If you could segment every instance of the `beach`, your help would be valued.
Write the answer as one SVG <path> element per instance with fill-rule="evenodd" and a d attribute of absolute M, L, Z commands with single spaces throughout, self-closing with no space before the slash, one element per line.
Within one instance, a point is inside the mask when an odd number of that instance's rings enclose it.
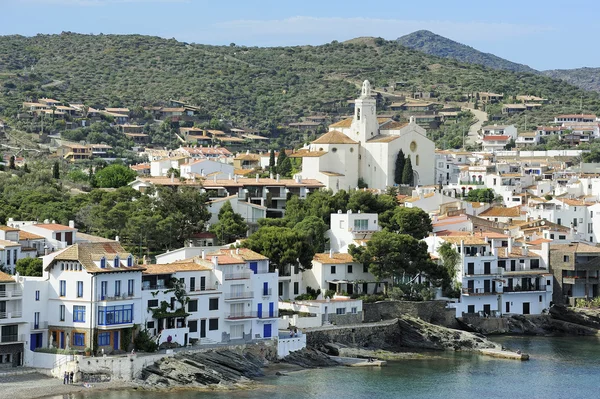
<path fill-rule="evenodd" d="M 131 388 L 136 386 L 135 384 L 119 381 L 95 383 L 89 388 L 84 387 L 82 383 L 67 384 L 63 384 L 62 379 L 52 378 L 43 374 L 35 373 L 30 374 L 14 375 L 4 376 L 0 377 L 0 397 L 15 399 L 30 399 L 69 394 L 84 391 L 96 391 Z"/>

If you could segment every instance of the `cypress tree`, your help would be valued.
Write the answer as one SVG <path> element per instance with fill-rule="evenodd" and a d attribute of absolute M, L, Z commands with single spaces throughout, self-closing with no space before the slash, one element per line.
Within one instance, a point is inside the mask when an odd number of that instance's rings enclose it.
<path fill-rule="evenodd" d="M 395 164 L 394 181 L 397 185 L 402 183 L 402 177 L 405 164 L 405 157 L 403 152 L 401 148 L 399 152 L 398 152 Z"/>
<path fill-rule="evenodd" d="M 273 149 L 272 148 L 270 152 L 269 165 L 269 170 L 271 171 L 275 171 L 276 160 L 275 157 L 275 150 Z"/>
<path fill-rule="evenodd" d="M 60 178 L 60 174 L 59 165 L 58 161 L 54 161 L 56 162 L 53 165 L 52 174 L 53 172 L 53 177 L 54 179 L 58 179 Z"/>
<path fill-rule="evenodd" d="M 9 160 L 9 168 L 12 169 L 16 169 L 15 162 L 15 156 L 11 156 Z"/>
<path fill-rule="evenodd" d="M 287 157 L 286 152 L 285 154 L 285 149 L 281 148 L 283 149 L 280 149 L 279 154 L 277 161 L 277 167 L 279 168 Z"/>
<path fill-rule="evenodd" d="M 409 155 L 406 159 L 402 175 L 402 183 L 404 184 L 408 184 L 409 186 L 413 186 L 414 184 L 414 177 L 412 165 L 411 160 Z"/>

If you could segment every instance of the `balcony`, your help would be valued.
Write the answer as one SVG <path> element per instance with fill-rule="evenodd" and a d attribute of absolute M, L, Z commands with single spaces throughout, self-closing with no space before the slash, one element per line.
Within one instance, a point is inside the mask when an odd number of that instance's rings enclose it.
<path fill-rule="evenodd" d="M 9 343 L 24 342 L 27 340 L 27 336 L 24 334 L 12 334 L 10 335 L 4 335 L 0 336 L 0 343 Z"/>
<path fill-rule="evenodd" d="M 250 279 L 253 273 L 249 270 L 250 271 L 246 271 L 237 273 L 227 273 L 224 275 L 224 279 L 227 280 L 233 280 Z"/>
<path fill-rule="evenodd" d="M 42 321 L 37 323 L 31 322 L 30 324 L 30 328 L 32 331 L 35 330 L 44 330 L 48 328 L 48 322 L 46 321 Z"/>
<path fill-rule="evenodd" d="M 20 311 L 1 312 L 0 313 L 0 319 L 13 319 L 22 318 L 22 311 L 18 310 Z"/>
<path fill-rule="evenodd" d="M 498 293 L 493 289 L 487 291 L 483 288 L 462 288 L 462 294 L 471 296 L 474 295 L 494 295 Z"/>
<path fill-rule="evenodd" d="M 146 285 L 142 286 L 142 290 L 161 290 L 170 288 L 163 284 L 159 285 Z"/>
<path fill-rule="evenodd" d="M 15 298 L 21 298 L 23 294 L 22 290 L 11 290 L 9 291 L 0 291 L 0 298 L 4 298 L 8 299 Z"/>
<path fill-rule="evenodd" d="M 225 320 L 229 321 L 233 321 L 243 319 L 247 319 L 256 318 L 258 317 L 256 311 L 250 311 L 246 312 L 239 312 L 227 314 L 225 316 Z"/>
<path fill-rule="evenodd" d="M 260 319 L 265 319 L 276 318 L 280 317 L 278 315 L 278 311 L 274 311 L 273 313 L 265 312 L 259 313 L 257 317 Z"/>
<path fill-rule="evenodd" d="M 115 301 L 128 300 L 134 297 L 134 295 L 124 294 L 117 296 L 107 296 L 99 295 L 98 297 L 98 301 Z"/>
<path fill-rule="evenodd" d="M 503 275 L 509 276 L 522 275 L 534 275 L 545 274 L 549 273 L 548 269 L 544 268 L 536 268 L 532 269 L 528 268 L 524 268 L 523 266 L 519 266 L 512 270 L 504 270 L 503 268 L 499 268 L 500 273 Z M 509 267 L 507 264 L 507 268 Z"/>
<path fill-rule="evenodd" d="M 504 287 L 503 289 L 503 293 L 512 293 L 533 292 L 546 292 L 546 286 L 544 285 L 545 286 L 533 287 L 526 288 L 524 287 Z"/>
<path fill-rule="evenodd" d="M 254 297 L 254 292 L 252 291 L 243 291 L 241 292 L 231 292 L 225 293 L 224 299 L 227 300 L 235 300 L 246 299 L 250 299 Z"/>

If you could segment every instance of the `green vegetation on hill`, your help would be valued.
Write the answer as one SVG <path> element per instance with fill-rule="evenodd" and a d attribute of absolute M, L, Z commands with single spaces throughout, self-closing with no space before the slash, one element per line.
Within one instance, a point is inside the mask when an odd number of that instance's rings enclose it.
<path fill-rule="evenodd" d="M 595 68 L 583 67 L 585 68 L 569 69 L 560 69 L 543 71 L 542 74 L 549 77 L 563 80 L 578 87 L 585 89 L 585 90 L 600 91 L 600 68 Z"/>
<path fill-rule="evenodd" d="M 461 62 L 482 65 L 494 69 L 499 69 L 520 72 L 537 73 L 537 71 L 525 65 L 512 62 L 489 53 L 485 53 L 468 46 L 436 34 L 426 30 L 420 30 L 401 37 L 397 39 L 399 43 L 407 47 L 432 55 L 444 58 L 454 59 Z"/>
<path fill-rule="evenodd" d="M 424 90 L 433 89 L 445 101 L 461 100 L 464 94 L 484 90 L 499 92 L 506 95 L 531 94 L 542 96 L 566 106 L 579 105 L 582 98 L 585 110 L 592 112 L 600 111 L 597 94 L 582 91 L 564 82 L 528 73 L 489 69 L 476 64 L 462 64 L 454 60 L 430 56 L 408 48 L 395 41 L 368 39 L 353 43 L 334 42 L 319 46 L 307 46 L 266 48 L 198 45 L 141 35 L 88 35 L 65 33 L 59 35 L 9 36 L 0 37 L 0 115 L 13 116 L 21 109 L 21 102 L 29 98 L 52 97 L 62 101 L 83 102 L 93 107 L 146 105 L 175 98 L 199 105 L 210 116 L 257 128 L 268 134 L 278 134 L 286 116 L 299 116 L 313 112 L 349 113 L 345 100 L 357 96 L 357 84 L 368 78 L 376 87 L 383 88 L 402 81 L 407 89 Z"/>

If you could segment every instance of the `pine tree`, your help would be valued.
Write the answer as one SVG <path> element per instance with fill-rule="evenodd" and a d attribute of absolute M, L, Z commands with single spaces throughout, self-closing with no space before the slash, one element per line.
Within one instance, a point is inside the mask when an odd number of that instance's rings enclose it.
<path fill-rule="evenodd" d="M 272 148 L 270 152 L 269 165 L 269 170 L 273 172 L 275 172 L 276 165 L 275 150 L 273 149 Z"/>
<path fill-rule="evenodd" d="M 405 164 L 405 157 L 403 152 L 401 148 L 400 150 L 395 163 L 394 181 L 397 185 L 402 183 L 402 177 Z"/>
<path fill-rule="evenodd" d="M 59 165 L 58 161 L 55 161 L 54 165 L 53 163 L 53 168 L 52 172 L 53 176 L 54 179 L 58 179 L 60 178 L 60 174 Z"/>
<path fill-rule="evenodd" d="M 411 186 L 415 185 L 414 184 L 414 177 L 412 165 L 410 156 L 407 156 L 403 170 L 402 177 L 402 183 Z"/>

